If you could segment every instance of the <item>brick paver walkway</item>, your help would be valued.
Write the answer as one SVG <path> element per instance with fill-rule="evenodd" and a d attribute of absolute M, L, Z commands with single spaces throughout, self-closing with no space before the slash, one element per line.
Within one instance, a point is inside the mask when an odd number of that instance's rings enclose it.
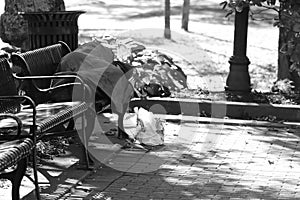
<path fill-rule="evenodd" d="M 299 135 L 296 129 L 233 125 L 202 124 L 195 122 L 166 122 L 165 131 L 165 147 L 146 153 L 142 150 L 119 149 L 117 145 L 112 145 L 104 134 L 96 133 L 90 143 L 90 150 L 97 159 L 103 162 L 102 167 L 88 177 L 76 188 L 62 199 L 131 199 L 145 200 L 170 199 L 278 199 L 300 199 L 300 158 Z"/>

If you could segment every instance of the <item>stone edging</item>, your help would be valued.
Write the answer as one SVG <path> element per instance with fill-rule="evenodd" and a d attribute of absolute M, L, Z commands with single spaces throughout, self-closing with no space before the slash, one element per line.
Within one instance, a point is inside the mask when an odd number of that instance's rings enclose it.
<path fill-rule="evenodd" d="M 263 117 L 272 116 L 276 117 L 276 120 L 281 120 L 291 122 L 300 122 L 300 106 L 296 105 L 267 104 L 236 102 L 218 101 L 214 101 L 191 99 L 165 98 L 161 98 L 153 97 L 155 98 L 139 99 L 132 99 L 130 103 L 130 108 L 136 107 L 143 107 L 147 109 L 156 114 L 184 115 L 189 116 L 204 116 L 200 114 L 206 113 L 209 117 L 216 118 L 222 118 L 226 117 L 234 119 L 254 119 Z"/>

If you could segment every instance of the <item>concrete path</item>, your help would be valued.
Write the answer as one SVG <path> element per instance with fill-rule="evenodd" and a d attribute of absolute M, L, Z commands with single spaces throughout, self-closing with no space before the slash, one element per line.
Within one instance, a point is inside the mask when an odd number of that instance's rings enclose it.
<path fill-rule="evenodd" d="M 99 168 L 87 177 L 74 189 L 59 199 L 114 199 L 118 200 L 129 199 L 147 200 L 166 199 L 244 199 L 300 199 L 300 161 L 299 130 L 288 128 L 278 128 L 254 126 L 245 126 L 241 124 L 231 125 L 221 124 L 217 125 L 212 123 L 205 124 L 194 121 L 185 121 L 167 120 L 165 127 L 165 145 L 161 148 L 148 152 L 135 149 L 120 149 L 118 144 L 113 142 L 113 137 L 104 135 L 102 131 L 96 132 L 89 144 L 89 149 L 94 158 L 98 160 L 100 164 Z M 102 120 L 104 125 L 109 126 L 112 117 L 106 117 Z"/>
<path fill-rule="evenodd" d="M 210 0 L 191 0 L 191 9 L 189 25 L 189 32 L 181 31 L 181 11 L 182 1 L 171 1 L 171 28 L 172 40 L 167 40 L 163 38 L 164 26 L 164 17 L 163 13 L 164 1 L 160 0 L 149 0 L 145 1 L 139 0 L 84 0 L 65 0 L 66 10 L 83 10 L 87 12 L 78 18 L 79 34 L 79 43 L 85 43 L 96 37 L 100 38 L 104 35 L 114 35 L 120 38 L 132 38 L 144 44 L 148 47 L 152 47 L 170 52 L 179 55 L 187 60 L 193 65 L 182 68 L 188 77 L 188 82 L 191 88 L 206 88 L 210 90 L 223 90 L 228 72 L 229 67 L 228 60 L 232 56 L 234 27 L 233 22 L 234 17 L 228 18 L 225 17 L 226 13 L 219 4 L 222 1 Z M 247 55 L 251 62 L 249 69 L 254 90 L 269 91 L 270 87 L 277 78 L 276 75 L 278 39 L 278 28 L 272 26 L 273 20 L 256 20 L 258 21 L 249 20 Z M 263 16 L 271 19 L 278 13 L 272 12 Z M 262 16 L 256 15 L 257 19 L 263 18 Z"/>
<path fill-rule="evenodd" d="M 79 199 L 134 200 L 181 199 L 185 200 L 204 199 L 300 199 L 300 163 L 299 130 L 288 128 L 277 128 L 236 124 L 231 125 L 208 123 L 200 123 L 196 120 L 168 120 L 165 126 L 165 145 L 161 148 L 148 152 L 135 149 L 121 149 L 120 142 L 113 137 L 106 137 L 103 133 L 115 127 L 115 119 L 110 116 L 99 116 L 101 122 L 100 126 L 96 128 L 92 139 L 89 143 L 89 149 L 96 162 L 94 171 L 79 170 L 74 163 L 78 160 L 78 145 L 74 144 L 67 154 L 50 162 L 40 165 L 40 170 L 41 181 L 45 182 L 42 192 L 42 199 L 52 199 L 71 200 Z M 204 78 L 208 75 L 217 74 L 219 83 L 224 83 L 228 68 L 228 60 L 232 53 L 233 26 L 231 21 L 224 20 L 224 14 L 215 0 L 193 1 L 194 7 L 191 17 L 190 32 L 186 33 L 180 30 L 180 6 L 182 2 L 178 1 L 173 5 L 175 13 L 172 17 L 172 33 L 175 41 L 166 41 L 162 39 L 163 23 L 161 1 L 144 1 L 140 6 L 138 1 L 93 1 L 66 0 L 67 10 L 86 10 L 87 13 L 79 17 L 79 38 L 81 43 L 91 40 L 93 36 L 100 37 L 104 34 L 136 29 L 128 34 L 142 41 L 147 45 L 151 44 L 178 53 L 198 67 L 191 72 L 187 71 L 187 75 Z M 248 54 L 252 63 L 250 70 L 253 80 L 269 80 L 273 81 L 275 71 L 278 33 L 276 29 L 267 24 L 259 25 L 250 24 L 249 31 Z M 29 200 L 34 199 L 34 194 L 23 196 L 23 200 Z M 22 184 L 22 192 L 26 189 L 32 190 L 32 186 L 28 188 Z M 258 71 L 269 67 L 269 73 Z M 145 34 L 146 29 L 151 29 L 150 36 Z M 195 43 L 186 43 L 191 37 Z M 257 81 L 257 87 L 261 86 L 261 82 Z"/>

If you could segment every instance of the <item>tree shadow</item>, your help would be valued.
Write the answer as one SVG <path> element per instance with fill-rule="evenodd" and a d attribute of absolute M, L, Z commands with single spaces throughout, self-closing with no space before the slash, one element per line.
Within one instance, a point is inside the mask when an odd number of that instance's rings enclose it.
<path fill-rule="evenodd" d="M 196 142 L 190 139 L 183 141 L 175 135 L 168 135 L 166 139 L 165 147 L 148 153 L 153 156 L 147 158 L 160 157 L 159 166 L 154 170 L 143 173 L 134 173 L 126 171 L 119 171 L 104 164 L 97 172 L 85 180 L 77 189 L 73 197 L 89 199 L 94 198 L 96 194 L 103 199 L 188 199 L 228 199 L 232 198 L 247 199 L 275 199 L 279 198 L 288 199 L 296 199 L 291 186 L 295 185 L 295 178 L 273 175 L 276 171 L 271 167 L 277 164 L 270 164 L 270 169 L 267 169 L 262 166 L 258 169 L 252 167 L 256 167 L 262 164 L 251 157 L 261 156 L 261 159 L 268 159 L 266 155 L 260 155 L 254 152 L 255 148 L 245 148 L 239 149 L 234 146 L 226 148 L 217 145 L 207 146 L 207 140 Z M 237 140 L 237 145 L 249 139 L 254 143 L 258 143 L 257 148 L 266 149 L 268 155 L 290 157 L 295 162 L 299 162 L 299 156 L 292 155 L 300 149 L 294 142 L 299 139 L 297 132 L 286 134 L 284 129 L 278 129 L 262 127 L 250 127 L 241 132 L 241 127 L 229 126 L 222 127 L 225 132 L 212 131 L 211 133 L 217 137 L 223 138 L 220 142 L 227 138 L 226 133 L 230 134 L 244 134 L 244 136 Z M 157 165 L 157 158 L 151 160 L 145 160 L 141 163 L 137 163 L 137 166 L 148 166 L 152 164 Z M 198 145 L 205 145 L 200 148 L 196 148 Z M 281 186 L 285 184 L 288 188 Z M 215 130 L 221 130 L 216 127 Z M 110 162 L 117 162 L 112 160 Z"/>
<path fill-rule="evenodd" d="M 198 22 L 198 21 L 214 23 L 226 24 L 232 19 L 230 18 L 225 18 L 226 12 L 220 8 L 212 6 L 204 6 L 198 5 L 196 6 L 191 6 L 190 11 L 190 21 Z M 134 19 L 139 19 L 155 17 L 163 17 L 164 15 L 164 11 L 161 7 L 157 6 L 159 7 L 150 7 L 151 9 L 150 11 L 148 6 L 148 11 L 144 12 L 141 6 L 141 12 L 137 13 L 128 13 L 123 19 L 123 20 Z M 171 8 L 171 16 L 181 16 L 182 11 L 182 7 L 180 6 L 174 6 L 172 7 Z"/>
<path fill-rule="evenodd" d="M 134 0 L 133 3 L 129 4 L 122 3 L 112 4 L 101 1 L 97 1 L 81 2 L 71 6 L 89 6 L 103 8 L 111 15 L 110 18 L 116 20 L 124 21 L 136 19 L 144 19 L 154 17 L 164 17 L 164 7 L 162 3 L 154 0 L 150 1 L 140 1 Z M 190 9 L 190 22 L 203 22 L 207 23 L 228 24 L 232 24 L 234 20 L 234 14 L 233 14 L 226 18 L 228 11 L 222 9 L 218 2 L 214 3 L 202 1 L 197 2 L 192 2 Z M 249 21 L 250 25 L 259 26 L 269 26 L 274 23 L 274 19 L 278 15 L 273 11 L 266 11 L 260 13 L 261 9 L 257 7 L 251 7 L 250 17 Z M 181 17 L 182 11 L 182 5 L 176 5 L 171 6 L 171 16 L 176 17 Z M 85 14 L 89 14 L 101 16 L 104 14 L 94 9 L 92 9 Z"/>
<path fill-rule="evenodd" d="M 73 144 L 68 148 L 66 149 L 66 153 L 55 156 L 51 159 L 39 159 L 38 170 L 40 193 L 42 199 L 54 199 L 63 196 L 68 190 L 76 185 L 75 181 L 79 182 L 79 178 L 83 176 L 88 173 L 88 170 L 81 166 L 76 160 L 80 160 L 81 153 L 82 149 L 82 146 L 77 144 Z M 22 198 L 22 200 L 29 200 L 36 199 L 36 195 L 34 190 Z"/>
<path fill-rule="evenodd" d="M 121 199 L 188 199 L 228 199 L 232 198 L 251 199 L 277 199 L 280 192 L 278 188 L 274 187 L 267 182 L 256 183 L 262 180 L 256 176 L 245 176 L 246 172 L 237 168 L 228 159 L 225 152 L 220 152 L 219 148 L 214 150 L 200 153 L 191 151 L 183 153 L 179 156 L 171 156 L 169 154 L 164 158 L 166 162 L 157 170 L 146 173 L 135 173 L 123 172 L 103 189 L 91 192 L 87 198 L 93 196 L 96 192 L 104 198 Z M 161 150 L 170 152 L 174 151 L 174 155 L 181 151 L 186 151 L 186 145 L 173 143 L 167 149 Z M 105 178 L 107 172 L 100 170 L 97 174 L 97 179 Z M 94 178 L 94 181 L 89 181 L 88 187 L 93 188 L 98 188 L 97 182 Z M 280 197 L 288 199 L 297 199 L 289 194 L 283 194 Z M 120 173 L 119 171 L 112 169 L 108 169 L 113 173 Z M 285 180 L 278 179 L 279 184 L 283 184 Z M 230 153 L 242 153 L 239 151 L 231 150 Z"/>
<path fill-rule="evenodd" d="M 287 156 L 288 154 L 290 158 L 296 159 L 300 162 L 300 156 L 295 152 L 300 152 L 300 137 L 299 133 L 297 129 L 288 129 L 290 130 L 283 129 L 285 130 L 279 129 L 272 129 L 269 131 L 268 129 L 264 134 L 264 136 L 268 136 L 270 138 L 266 139 L 264 139 L 259 140 L 273 146 L 273 148 L 278 150 L 278 152 L 280 152 L 284 149 L 293 150 L 291 151 L 287 151 L 290 152 L 286 154 Z"/>
<path fill-rule="evenodd" d="M 201 22 L 223 24 L 233 24 L 234 20 L 234 14 L 233 14 L 226 18 L 228 11 L 222 9 L 218 4 L 212 5 L 203 5 L 199 4 L 190 6 L 190 21 L 195 22 Z M 161 6 L 141 5 L 133 7 L 140 10 L 139 12 L 129 12 L 122 17 L 121 20 L 143 19 L 147 18 L 156 17 L 164 17 L 164 11 Z M 253 11 L 249 17 L 249 24 L 255 26 L 271 26 L 274 22 L 274 18 L 276 18 L 277 14 L 270 11 L 260 12 L 260 8 L 252 8 Z M 171 6 L 171 16 L 181 16 L 182 12 L 182 6 Z M 124 7 L 124 9 L 128 8 L 132 8 L 132 6 L 116 5 L 110 8 Z"/>
<path fill-rule="evenodd" d="M 266 128 L 258 134 L 255 135 L 255 140 L 268 146 L 266 155 L 264 155 L 270 164 L 270 168 L 281 171 L 283 173 L 288 173 L 292 176 L 288 176 L 284 182 L 291 185 L 291 187 L 299 184 L 298 181 L 297 176 L 298 170 L 297 172 L 298 165 L 300 161 L 300 140 L 299 129 L 294 129 L 290 127 L 282 128 L 275 128 L 269 127 L 271 128 Z M 255 130 L 258 128 L 252 128 Z M 283 180 L 277 180 L 281 182 Z"/>

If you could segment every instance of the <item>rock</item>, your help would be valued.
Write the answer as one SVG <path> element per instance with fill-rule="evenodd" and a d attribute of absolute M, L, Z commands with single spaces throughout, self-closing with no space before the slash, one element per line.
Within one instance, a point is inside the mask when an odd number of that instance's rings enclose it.
<path fill-rule="evenodd" d="M 0 24 L 1 22 L 1 31 L 0 36 L 3 41 L 7 43 L 9 43 L 15 46 L 21 47 L 25 47 L 24 46 L 23 44 L 27 37 L 27 29 L 26 22 L 21 15 L 16 15 L 7 13 L 3 13 L 5 14 L 1 15 L 1 19 Z"/>
<path fill-rule="evenodd" d="M 2 41 L 0 37 L 0 57 L 7 57 L 8 59 L 9 55 L 10 54 L 14 52 L 20 52 L 20 48 L 18 48 Z"/>
<path fill-rule="evenodd" d="M 28 49 L 29 44 L 26 43 L 28 26 L 26 21 L 20 13 L 25 12 L 48 11 L 61 11 L 65 10 L 65 5 L 63 0 L 5 0 L 5 12 L 1 15 L 0 24 L 0 37 L 3 41 L 13 45 L 14 46 L 20 47 L 23 49 Z"/>
<path fill-rule="evenodd" d="M 63 0 L 36 0 L 34 4 L 34 11 L 64 11 L 65 9 L 65 5 Z"/>

